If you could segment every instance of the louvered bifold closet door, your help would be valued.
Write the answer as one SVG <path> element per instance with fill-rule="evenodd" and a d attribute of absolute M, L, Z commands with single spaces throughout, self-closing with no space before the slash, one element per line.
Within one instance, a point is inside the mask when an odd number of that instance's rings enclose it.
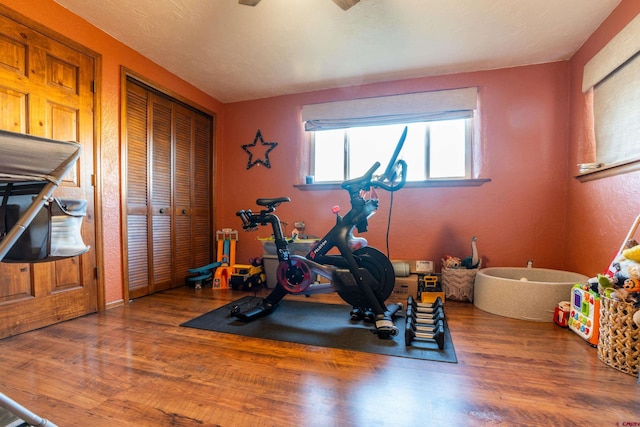
<path fill-rule="evenodd" d="M 177 105 L 174 110 L 174 116 L 175 132 L 174 137 L 175 145 L 174 176 L 174 191 L 175 257 L 175 283 L 184 283 L 189 269 L 195 266 L 192 254 L 193 240 L 191 215 L 192 211 L 192 193 L 193 183 L 192 174 L 194 135 L 194 123 L 193 114 L 190 110 Z"/>
<path fill-rule="evenodd" d="M 152 293 L 167 289 L 172 288 L 173 278 L 172 216 L 172 103 L 168 100 L 159 97 L 152 94 L 152 116 L 151 123 L 152 132 L 151 136 L 152 156 L 150 176 L 151 180 L 151 202 L 150 211 L 152 216 L 151 241 L 151 254 L 153 273 Z"/>
<path fill-rule="evenodd" d="M 195 117 L 193 179 L 194 183 L 192 192 L 193 198 L 191 215 L 193 239 L 193 256 L 195 265 L 206 265 L 213 256 L 213 237 L 211 209 L 213 192 L 211 186 L 212 156 L 211 151 L 212 129 L 213 124 L 211 118 L 197 113 Z"/>
<path fill-rule="evenodd" d="M 148 160 L 149 156 L 148 133 L 148 92 L 137 85 L 128 84 L 127 88 L 126 143 L 126 213 L 126 233 L 127 250 L 126 255 L 129 298 L 135 298 L 149 294 L 150 276 L 149 252 L 148 245 L 149 240 L 148 191 Z"/>
<path fill-rule="evenodd" d="M 184 285 L 189 268 L 208 264 L 213 261 L 212 204 L 212 152 L 213 118 L 206 114 L 143 85 L 127 79 L 126 121 L 127 149 L 123 154 L 126 158 L 126 198 L 125 202 L 127 217 L 124 244 L 127 248 L 126 263 L 128 298 L 135 298 L 167 289 Z"/>

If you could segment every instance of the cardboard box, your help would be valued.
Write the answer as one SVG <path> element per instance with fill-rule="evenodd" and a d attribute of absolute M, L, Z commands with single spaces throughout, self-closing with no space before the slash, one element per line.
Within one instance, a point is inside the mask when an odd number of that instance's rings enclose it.
<path fill-rule="evenodd" d="M 309 251 L 310 251 L 312 246 L 319 240 L 317 239 L 298 239 L 294 240 L 288 244 L 289 251 L 291 255 L 295 255 L 306 256 Z M 262 242 L 263 248 L 263 256 L 268 255 L 273 255 L 277 257 L 277 251 L 275 243 L 273 239 L 257 239 Z"/>
<path fill-rule="evenodd" d="M 395 283 L 394 288 L 390 297 L 391 298 L 406 300 L 411 295 L 414 299 L 417 298 L 418 286 L 418 274 L 412 274 L 407 277 L 395 277 Z"/>

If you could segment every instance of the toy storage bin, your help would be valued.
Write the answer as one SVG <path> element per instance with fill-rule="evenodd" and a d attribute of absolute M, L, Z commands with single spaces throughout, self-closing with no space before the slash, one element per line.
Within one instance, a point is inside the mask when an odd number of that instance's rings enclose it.
<path fill-rule="evenodd" d="M 441 274 L 441 278 L 445 294 L 445 298 L 458 301 L 465 301 L 472 302 L 474 294 L 474 284 L 476 273 L 481 267 L 481 261 L 477 269 L 453 268 L 446 268 L 443 263 Z"/>
<path fill-rule="evenodd" d="M 623 302 L 601 296 L 599 337 L 597 350 L 598 358 L 607 365 L 621 371 L 634 376 L 638 376 L 640 355 L 639 330 L 633 320 L 633 315 L 637 310 L 632 303 Z"/>
<path fill-rule="evenodd" d="M 297 239 L 292 241 L 288 243 L 289 250 L 291 255 L 296 255 L 305 256 L 309 252 L 311 248 L 319 239 Z M 270 255 L 277 256 L 277 251 L 275 243 L 273 239 L 258 238 L 261 242 L 263 246 L 263 256 Z"/>

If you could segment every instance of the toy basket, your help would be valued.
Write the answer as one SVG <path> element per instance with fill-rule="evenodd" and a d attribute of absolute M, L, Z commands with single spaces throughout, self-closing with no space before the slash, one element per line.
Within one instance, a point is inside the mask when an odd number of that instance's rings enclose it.
<path fill-rule="evenodd" d="M 639 329 L 633 321 L 633 315 L 637 310 L 632 303 L 623 302 L 601 296 L 600 323 L 598 346 L 597 354 L 599 359 L 610 367 L 634 376 L 638 376 L 638 369 L 640 356 Z"/>
<path fill-rule="evenodd" d="M 639 329 L 633 319 L 634 315 L 639 309 L 634 307 L 633 303 L 610 298 L 601 288 L 600 321 L 597 357 L 606 364 L 616 369 L 634 376 L 638 376 L 638 368 L 640 356 Z M 640 214 L 633 224 L 623 242 L 616 256 L 605 273 L 612 277 L 616 277 L 618 281 L 631 276 L 630 260 L 624 259 L 624 249 L 632 239 L 640 226 Z"/>
<path fill-rule="evenodd" d="M 476 273 L 481 267 L 481 261 L 476 269 L 454 268 L 446 268 L 443 261 L 441 273 L 443 288 L 445 294 L 445 298 L 458 301 L 465 301 L 472 302 L 474 294 L 474 284 Z"/>

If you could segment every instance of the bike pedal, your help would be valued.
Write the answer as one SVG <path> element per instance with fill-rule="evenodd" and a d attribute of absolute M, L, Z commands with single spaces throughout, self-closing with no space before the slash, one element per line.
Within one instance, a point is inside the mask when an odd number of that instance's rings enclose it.
<path fill-rule="evenodd" d="M 399 330 L 394 324 L 392 320 L 388 318 L 383 318 L 375 321 L 376 332 L 379 338 L 384 339 L 389 339 L 390 337 L 398 335 Z"/>

